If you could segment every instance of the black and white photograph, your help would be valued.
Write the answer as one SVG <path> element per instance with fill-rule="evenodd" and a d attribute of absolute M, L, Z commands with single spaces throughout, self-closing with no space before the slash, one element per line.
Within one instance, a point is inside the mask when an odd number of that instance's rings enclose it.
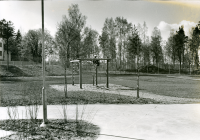
<path fill-rule="evenodd" d="M 0 0 L 0 140 L 200 140 L 200 0 Z"/>

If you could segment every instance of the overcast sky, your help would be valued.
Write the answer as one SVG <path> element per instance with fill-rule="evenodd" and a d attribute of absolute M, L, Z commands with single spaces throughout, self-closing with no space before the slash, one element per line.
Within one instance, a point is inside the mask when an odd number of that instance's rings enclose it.
<path fill-rule="evenodd" d="M 148 27 L 148 35 L 151 35 L 153 28 L 157 26 L 161 31 L 161 33 L 163 40 L 166 40 L 169 34 L 169 30 L 173 27 L 176 31 L 180 25 L 184 25 L 186 32 L 186 36 L 188 31 L 191 27 L 196 25 L 200 19 L 200 1 L 149 1 L 151 0 L 146 1 L 138 0 L 139 1 L 108 0 L 101 1 L 75 0 L 50 0 L 48 1 L 44 1 L 44 15 L 45 27 L 50 31 L 53 36 L 55 35 L 57 25 L 62 19 L 62 15 L 68 15 L 68 9 L 71 4 L 78 4 L 79 8 L 83 15 L 87 16 L 87 25 L 98 31 L 100 34 L 104 23 L 105 19 L 111 17 L 115 18 L 118 16 L 123 17 L 133 24 L 137 25 L 138 23 L 142 24 L 145 20 Z M 31 29 L 36 29 L 41 28 L 41 1 L 0 1 L 0 20 L 4 18 L 13 22 L 16 30 L 21 29 L 24 33 Z"/>

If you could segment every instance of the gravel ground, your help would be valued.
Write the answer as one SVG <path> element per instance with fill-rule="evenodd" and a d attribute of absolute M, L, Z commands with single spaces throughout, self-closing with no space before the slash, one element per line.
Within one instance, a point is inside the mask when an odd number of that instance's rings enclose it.
<path fill-rule="evenodd" d="M 91 84 L 84 84 L 82 85 L 83 89 L 80 89 L 79 85 L 78 84 L 76 85 L 68 85 L 68 91 L 80 91 L 84 90 L 87 91 L 102 92 L 110 94 L 118 94 L 132 96 L 136 97 L 137 95 L 137 90 L 132 88 L 127 87 L 119 85 L 111 84 L 109 84 L 109 89 L 106 88 L 105 84 L 99 84 L 98 86 L 94 86 Z M 153 94 L 154 93 L 149 93 L 143 90 L 140 90 L 139 95 L 140 93 L 140 97 L 144 98 L 148 98 L 153 99 L 157 101 L 160 101 L 167 104 L 177 104 L 194 103 L 200 103 L 200 99 L 186 98 L 182 98 L 166 96 Z M 64 91 L 64 85 L 51 85 L 51 88 L 53 88 L 57 90 Z"/>

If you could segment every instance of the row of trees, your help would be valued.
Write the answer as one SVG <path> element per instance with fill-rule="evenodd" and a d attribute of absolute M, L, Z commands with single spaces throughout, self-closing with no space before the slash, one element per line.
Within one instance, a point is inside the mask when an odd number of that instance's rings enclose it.
<path fill-rule="evenodd" d="M 60 61 L 64 67 L 65 71 L 70 64 L 70 61 L 78 58 L 89 58 L 95 55 L 111 58 L 116 65 L 116 69 L 122 69 L 125 63 L 131 65 L 136 68 L 136 59 L 138 55 L 140 65 L 157 64 L 155 65 L 167 63 L 174 64 L 179 62 L 181 70 L 182 65 L 195 63 L 197 68 L 199 67 L 199 57 L 198 52 L 200 44 L 200 27 L 191 28 L 190 36 L 185 36 L 184 27 L 180 27 L 178 31 L 170 30 L 170 35 L 165 46 L 163 43 L 160 30 L 156 27 L 153 30 L 151 37 L 147 36 L 148 28 L 145 22 L 136 26 L 128 22 L 124 17 L 106 18 L 100 35 L 98 32 L 90 27 L 86 27 L 86 16 L 81 13 L 77 5 L 72 4 L 69 8 L 68 15 L 63 16 L 62 20 L 58 24 L 55 39 L 51 36 L 48 30 L 45 30 L 45 55 L 49 58 L 55 54 L 59 55 Z M 41 51 L 42 53 L 41 37 L 42 33 L 41 29 L 35 30 L 29 30 L 26 34 L 22 36 L 19 30 L 15 33 L 13 24 L 3 19 L 0 21 L 1 31 L 1 35 L 6 42 L 5 47 L 7 50 L 11 51 L 13 60 L 29 60 L 40 63 L 42 60 Z"/>
<path fill-rule="evenodd" d="M 86 24 L 86 16 L 82 15 L 77 5 L 70 5 L 68 12 L 69 16 L 63 16 L 62 21 L 58 25 L 55 40 L 59 49 L 59 55 L 62 62 L 66 69 L 69 65 L 69 61 L 78 58 L 89 58 L 95 55 L 103 55 L 103 57 L 108 57 L 112 59 L 116 64 L 117 68 L 121 69 L 124 63 L 129 62 L 133 64 L 135 63 L 137 54 L 140 58 L 140 63 L 149 64 L 152 62 L 158 64 L 162 59 L 161 35 L 159 29 L 155 27 L 152 35 L 152 39 L 151 43 L 149 37 L 145 34 L 147 34 L 148 28 L 145 22 L 142 26 L 138 23 L 137 27 L 128 22 L 125 18 L 121 17 L 116 17 L 115 19 L 111 18 L 106 18 L 102 31 L 100 35 L 94 30 L 90 27 L 85 26 Z"/>
<path fill-rule="evenodd" d="M 42 59 L 42 31 L 41 29 L 35 30 L 29 30 L 23 37 L 19 29 L 16 33 L 15 31 L 13 23 L 11 21 L 7 21 L 4 19 L 0 21 L 0 37 L 3 38 L 4 42 L 4 49 L 8 52 L 6 53 L 11 52 L 11 60 L 16 61 L 22 60 L 25 61 L 31 61 L 41 63 Z M 56 45 L 56 44 L 53 37 L 50 34 L 48 30 L 45 30 L 44 36 L 45 44 L 45 51 L 46 57 L 50 57 L 52 55 L 57 52 Z"/>
<path fill-rule="evenodd" d="M 157 64 L 163 60 L 162 49 L 161 44 L 162 40 L 160 30 L 156 27 L 155 27 L 152 33 L 151 40 L 151 42 L 148 35 L 147 37 L 148 28 L 146 24 L 146 22 L 144 22 L 142 26 L 139 24 L 136 26 L 131 23 L 128 23 L 128 21 L 122 17 L 116 17 L 115 20 L 112 18 L 107 18 L 105 21 L 104 26 L 102 30 L 102 33 L 99 38 L 99 43 L 103 53 L 104 57 L 110 57 L 115 61 L 118 68 L 119 68 L 120 70 L 124 63 L 131 62 L 128 64 L 136 64 L 136 56 L 139 56 L 140 60 L 138 61 L 144 65 L 148 65 L 151 63 Z"/>
<path fill-rule="evenodd" d="M 192 28 L 190 31 L 190 35 L 188 36 L 186 36 L 184 30 L 184 26 L 181 26 L 178 31 L 171 30 L 170 33 L 170 37 L 169 37 L 165 47 L 166 56 L 168 57 L 168 62 L 174 65 L 175 65 L 176 62 L 179 62 L 180 67 L 180 71 L 183 67 L 187 67 L 194 64 L 198 70 L 199 66 L 199 55 L 198 53 L 200 45 L 200 24 L 196 25 L 198 26 Z"/>
<path fill-rule="evenodd" d="M 55 40 L 57 46 L 59 51 L 60 60 L 65 68 L 69 67 L 70 63 L 69 61 L 74 59 L 81 58 L 89 58 L 95 55 L 99 56 L 108 57 L 112 59 L 116 64 L 117 68 L 121 69 L 124 63 L 129 62 L 135 64 L 137 54 L 140 58 L 140 63 L 149 64 L 152 62 L 157 64 L 162 61 L 161 35 L 159 29 L 155 27 L 152 35 L 152 39 L 151 43 L 148 36 L 146 35 L 148 30 L 147 26 L 145 22 L 142 26 L 138 23 L 137 27 L 128 22 L 125 18 L 121 17 L 116 17 L 116 19 L 110 18 L 106 19 L 101 33 L 99 36 L 98 32 L 89 27 L 86 26 L 86 16 L 82 15 L 77 5 L 70 5 L 68 12 L 68 16 L 63 16 L 62 21 L 58 25 Z"/>

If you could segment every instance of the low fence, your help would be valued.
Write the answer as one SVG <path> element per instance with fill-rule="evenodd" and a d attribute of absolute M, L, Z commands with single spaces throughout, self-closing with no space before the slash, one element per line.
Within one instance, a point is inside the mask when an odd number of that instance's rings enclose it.
<path fill-rule="evenodd" d="M 109 71 L 115 73 L 120 72 L 136 72 L 136 64 L 134 63 L 121 63 L 121 65 L 120 65 L 115 62 L 109 62 Z M 169 73 L 174 71 L 175 72 L 179 72 L 179 64 L 174 64 L 176 65 L 170 64 L 162 64 L 158 65 L 159 69 L 162 69 L 166 71 L 169 71 Z M 30 65 L 42 65 L 41 63 L 37 63 L 30 61 L 9 61 L 9 65 L 17 66 Z M 82 66 L 84 72 L 90 72 L 95 71 L 95 67 L 94 67 L 93 63 L 89 63 L 85 62 Z M 182 70 L 181 71 L 185 73 L 190 73 L 194 71 L 198 71 L 195 69 L 195 65 L 191 65 L 191 67 L 186 66 L 182 66 Z M 106 72 L 107 66 L 107 65 L 106 61 L 101 61 L 100 66 L 98 66 L 98 71 Z M 139 63 L 139 67 L 144 68 L 149 66 L 151 65 L 144 65 L 143 63 Z M 0 65 L 7 65 L 7 61 L 0 61 Z M 79 72 L 78 71 L 79 65 L 76 62 L 75 71 Z M 154 71 L 155 73 L 159 73 L 159 70 L 158 72 L 156 68 Z M 58 63 L 52 65 L 60 65 L 59 61 Z M 46 65 L 51 65 L 48 63 L 46 63 Z M 70 70 L 72 67 L 73 66 L 70 66 Z M 152 71 L 148 71 L 146 72 L 150 72 Z"/>
<path fill-rule="evenodd" d="M 9 61 L 9 65 L 17 66 L 20 65 L 41 65 L 41 64 L 33 62 L 27 61 Z M 0 61 L 0 65 L 7 65 L 7 61 Z"/>
<path fill-rule="evenodd" d="M 141 72 L 148 73 L 179 73 L 179 67 L 181 65 L 177 64 L 173 65 L 174 64 L 165 64 L 153 65 L 152 64 L 148 65 L 145 65 L 142 63 L 137 64 L 139 65 Z M 114 62 L 109 62 L 109 72 L 116 73 L 120 72 L 120 73 L 130 72 L 134 72 L 138 71 L 136 69 L 137 67 L 135 63 L 122 63 L 121 65 L 117 64 Z M 198 71 L 195 69 L 195 65 L 191 65 L 190 67 L 183 64 L 180 72 L 183 73 L 187 74 L 192 73 L 195 71 Z M 90 64 L 84 63 L 82 66 L 83 71 L 86 72 L 91 72 L 95 71 L 95 68 L 93 64 Z M 105 72 L 106 72 L 107 66 L 108 65 L 104 62 L 102 63 L 101 61 L 100 66 L 98 66 L 98 71 Z M 76 65 L 76 71 L 78 71 L 78 62 Z"/>

